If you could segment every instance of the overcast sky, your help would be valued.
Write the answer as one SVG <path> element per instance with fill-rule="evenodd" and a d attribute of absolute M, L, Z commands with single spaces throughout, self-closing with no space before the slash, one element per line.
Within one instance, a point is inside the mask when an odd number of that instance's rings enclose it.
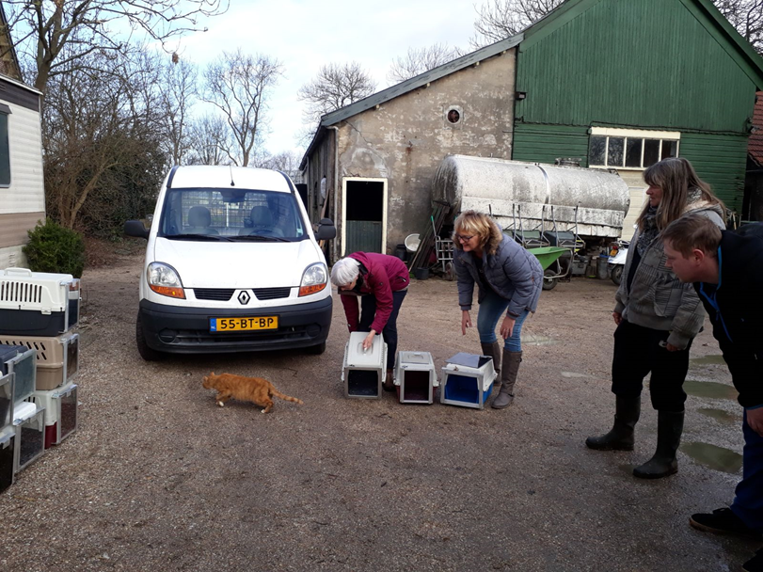
<path fill-rule="evenodd" d="M 388 0 L 379 3 L 347 0 L 231 0 L 231 7 L 224 15 L 209 19 L 207 33 L 197 33 L 184 38 L 179 51 L 182 58 L 203 66 L 225 51 L 234 51 L 238 48 L 252 54 L 260 53 L 275 57 L 283 64 L 285 74 L 272 94 L 270 105 L 271 133 L 267 138 L 267 150 L 274 154 L 299 148 L 298 137 L 303 124 L 302 103 L 297 100 L 297 90 L 314 77 L 323 64 L 357 61 L 376 79 L 378 91 L 388 85 L 387 74 L 394 58 L 405 55 L 409 47 L 422 48 L 438 42 L 467 49 L 472 35 L 476 13 L 472 2 L 462 0 L 446 3 L 439 0 Z"/>

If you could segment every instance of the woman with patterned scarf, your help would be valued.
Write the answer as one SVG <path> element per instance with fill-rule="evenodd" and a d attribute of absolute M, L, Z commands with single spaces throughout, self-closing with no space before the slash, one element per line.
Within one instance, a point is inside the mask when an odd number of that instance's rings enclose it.
<path fill-rule="evenodd" d="M 616 325 L 612 371 L 612 391 L 616 397 L 616 410 L 613 429 L 603 436 L 587 438 L 586 446 L 598 450 L 634 450 L 634 428 L 639 418 L 642 386 L 645 376 L 651 372 L 649 389 L 652 405 L 658 412 L 658 436 L 656 452 L 649 461 L 635 468 L 633 472 L 636 477 L 654 479 L 677 473 L 676 454 L 683 428 L 686 395 L 682 387 L 689 367 L 689 350 L 693 339 L 701 329 L 706 316 L 692 284 L 682 284 L 665 265 L 666 259 L 660 234 L 670 223 L 688 213 L 703 214 L 724 230 L 725 210 L 723 204 L 712 192 L 708 184 L 699 179 L 690 162 L 682 158 L 667 158 L 648 168 L 643 175 L 649 187 L 646 192 L 648 199 L 637 221 L 637 229 L 632 239 L 616 300 L 613 316 Z"/>

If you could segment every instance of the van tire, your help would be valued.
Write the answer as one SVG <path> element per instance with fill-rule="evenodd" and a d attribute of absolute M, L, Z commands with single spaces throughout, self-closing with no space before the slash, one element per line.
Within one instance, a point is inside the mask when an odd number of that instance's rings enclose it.
<path fill-rule="evenodd" d="M 324 353 L 326 349 L 326 343 L 325 341 L 317 345 L 306 348 L 308 354 L 315 355 L 320 355 Z"/>
<path fill-rule="evenodd" d="M 156 361 L 160 360 L 164 357 L 163 353 L 153 349 L 146 342 L 143 330 L 141 317 L 139 313 L 136 323 L 136 342 L 138 351 L 143 360 L 148 361 Z"/>

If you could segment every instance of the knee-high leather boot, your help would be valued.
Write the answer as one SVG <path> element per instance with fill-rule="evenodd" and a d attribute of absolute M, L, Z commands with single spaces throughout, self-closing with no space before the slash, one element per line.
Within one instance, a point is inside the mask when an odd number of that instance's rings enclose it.
<path fill-rule="evenodd" d="M 491 357 L 493 360 L 493 366 L 497 376 L 494 385 L 498 385 L 499 383 L 501 367 L 501 346 L 498 340 L 491 343 L 487 343 L 481 342 L 482 355 Z"/>
<path fill-rule="evenodd" d="M 514 398 L 514 388 L 520 364 L 522 360 L 522 352 L 511 352 L 505 349 L 503 350 L 503 360 L 501 374 L 501 387 L 499 393 L 494 399 L 491 405 L 492 408 L 501 409 L 511 405 Z"/>

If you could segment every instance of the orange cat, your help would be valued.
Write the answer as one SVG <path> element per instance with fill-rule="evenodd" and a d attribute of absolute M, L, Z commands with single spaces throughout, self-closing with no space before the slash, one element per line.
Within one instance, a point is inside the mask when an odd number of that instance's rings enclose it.
<path fill-rule="evenodd" d="M 303 402 L 299 399 L 285 395 L 276 390 L 271 382 L 261 378 L 244 376 L 225 373 L 217 376 L 212 372 L 207 376 L 203 377 L 203 387 L 207 389 L 213 388 L 218 392 L 215 398 L 219 406 L 223 406 L 225 402 L 232 397 L 239 400 L 251 401 L 258 406 L 263 407 L 262 413 L 270 412 L 274 404 L 270 396 L 278 397 L 284 400 L 302 404 Z"/>

